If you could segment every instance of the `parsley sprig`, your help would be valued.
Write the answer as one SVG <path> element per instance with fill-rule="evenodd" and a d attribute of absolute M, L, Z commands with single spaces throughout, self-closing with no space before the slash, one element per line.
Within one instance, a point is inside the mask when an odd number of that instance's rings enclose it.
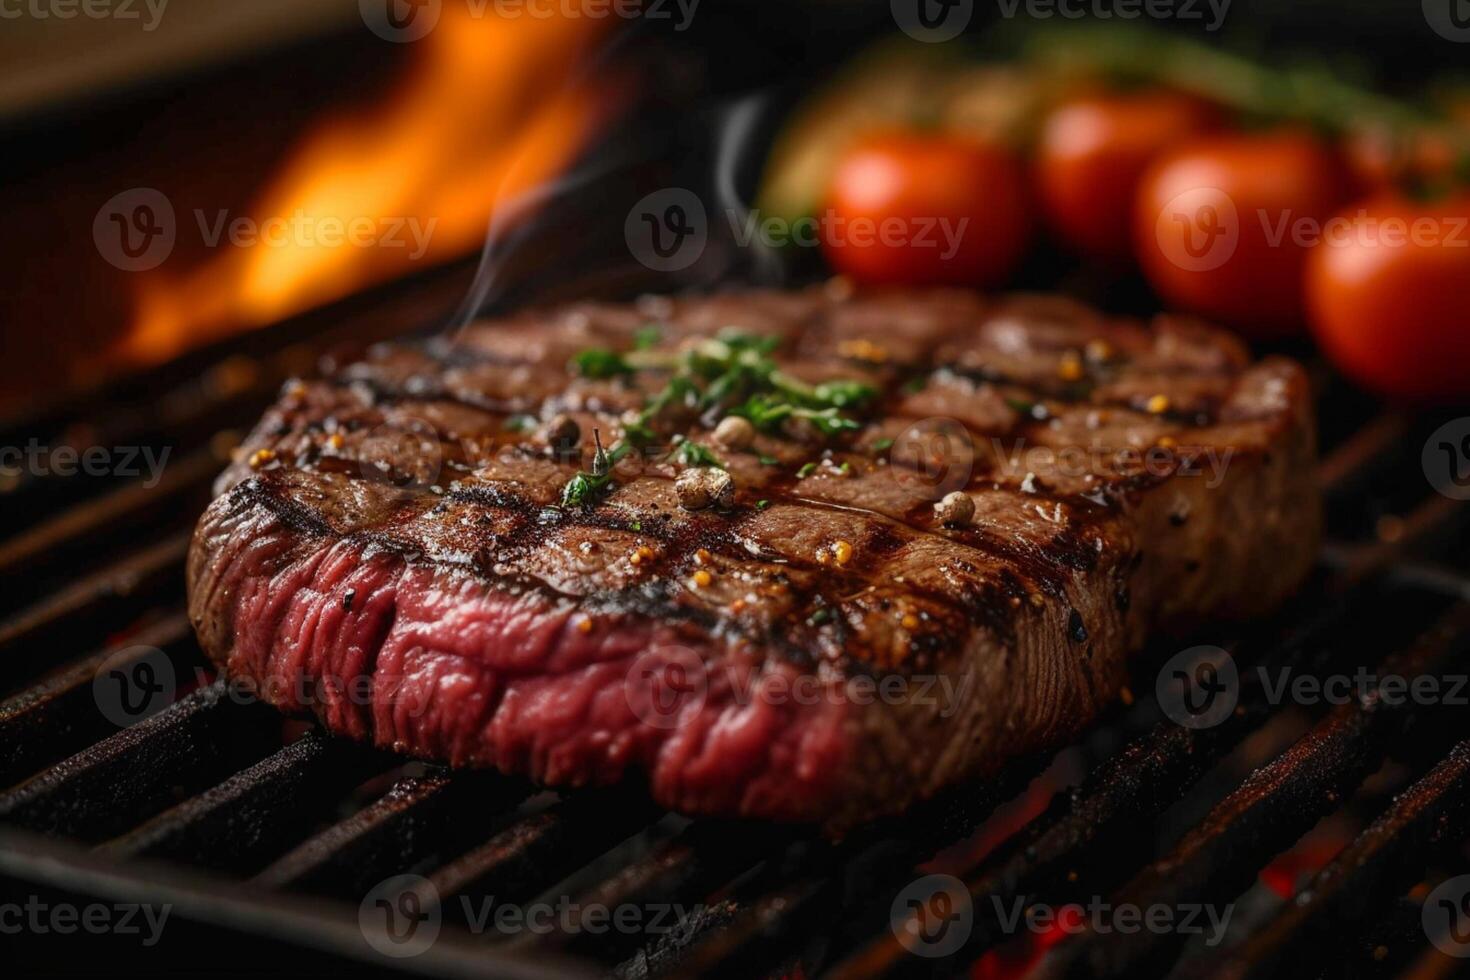
<path fill-rule="evenodd" d="M 672 408 L 694 409 L 708 418 L 732 414 L 746 418 L 761 432 L 778 433 L 788 420 L 804 420 L 826 437 L 860 428 L 861 422 L 845 413 L 865 407 L 877 394 L 871 386 L 852 380 L 836 380 L 810 385 L 781 371 L 772 357 L 781 340 L 728 331 L 679 353 L 649 349 L 651 333 L 639 337 L 638 349 L 624 355 L 602 349 L 585 350 L 572 359 L 572 368 L 583 377 L 606 379 L 629 375 L 644 368 L 671 372 L 664 387 L 649 398 L 635 418 L 624 424 L 624 436 L 609 450 L 603 451 L 599 435 L 591 472 L 580 472 L 563 488 L 562 506 L 593 506 L 611 486 L 611 469 L 622 458 L 657 441 L 657 420 Z M 689 439 L 678 442 L 668 458 L 682 465 L 725 468 L 723 462 L 708 448 Z"/>
<path fill-rule="evenodd" d="M 570 508 L 575 506 L 592 507 L 611 484 L 611 469 L 632 447 L 621 440 L 611 451 L 604 450 L 598 429 L 593 431 L 596 447 L 590 472 L 580 471 L 564 486 L 561 501 L 563 507 Z"/>

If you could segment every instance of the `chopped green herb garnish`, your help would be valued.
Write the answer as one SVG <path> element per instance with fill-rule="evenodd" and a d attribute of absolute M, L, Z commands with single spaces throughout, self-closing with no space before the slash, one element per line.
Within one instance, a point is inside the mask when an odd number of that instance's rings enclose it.
<path fill-rule="evenodd" d="M 634 335 L 634 345 L 636 350 L 642 351 L 652 349 L 662 340 L 663 332 L 657 324 L 648 324 L 638 329 Z"/>
<path fill-rule="evenodd" d="M 816 470 L 819 465 L 815 462 L 808 462 L 801 467 L 797 472 L 797 476 L 803 479 L 812 475 Z"/>
<path fill-rule="evenodd" d="M 590 507 L 607 487 L 610 480 L 607 476 L 597 477 L 584 472 L 580 472 L 563 487 L 561 505 L 566 508 L 577 507 Z"/>
<path fill-rule="evenodd" d="M 608 475 L 611 469 L 612 463 L 600 440 L 600 432 L 594 431 L 594 436 L 596 447 L 593 460 L 593 475 L 599 477 Z"/>
<path fill-rule="evenodd" d="M 770 504 L 770 499 L 761 499 L 756 504 L 756 508 L 759 510 L 764 510 L 768 508 Z"/>
<path fill-rule="evenodd" d="M 607 349 L 590 349 L 573 356 L 572 366 L 579 375 L 593 379 L 607 379 L 633 373 L 633 368 L 622 355 Z"/>
<path fill-rule="evenodd" d="M 848 461 L 844 461 L 839 467 L 839 472 L 844 476 L 850 475 L 852 470 L 851 463 Z"/>
<path fill-rule="evenodd" d="M 519 414 L 507 418 L 504 424 L 506 430 L 518 433 L 525 433 L 534 430 L 538 424 L 535 417 L 524 414 Z"/>
<path fill-rule="evenodd" d="M 724 469 L 725 465 L 709 448 L 693 440 L 680 443 L 671 455 L 674 460 L 682 465 L 694 467 L 712 467 Z"/>
<path fill-rule="evenodd" d="M 613 466 L 631 451 L 631 445 L 621 441 L 610 450 L 604 450 L 598 430 L 593 430 L 596 447 L 591 472 L 583 471 L 576 474 L 563 488 L 561 505 L 566 508 L 577 506 L 588 508 L 593 507 L 610 487 L 612 482 L 611 471 Z"/>
<path fill-rule="evenodd" d="M 628 453 L 648 447 L 659 440 L 658 421 L 670 409 L 696 410 L 710 417 L 733 414 L 748 419 L 759 431 L 775 432 L 789 420 L 802 420 L 827 437 L 861 428 L 860 420 L 843 413 L 869 404 L 877 393 L 872 386 L 853 380 L 830 380 L 813 386 L 781 372 L 771 356 L 781 339 L 726 332 L 682 352 L 652 350 L 662 337 L 661 329 L 653 323 L 639 329 L 634 337 L 637 350 L 626 356 L 604 349 L 589 349 L 572 358 L 572 367 L 583 377 L 602 379 L 624 376 L 643 369 L 670 372 L 666 386 L 646 400 L 643 409 L 622 425 L 623 438 L 605 452 L 600 443 L 590 472 L 579 472 L 563 489 L 563 506 L 593 506 L 610 485 L 611 468 Z M 708 448 L 694 441 L 678 441 L 669 457 L 684 466 L 725 468 L 725 464 Z M 780 465 L 776 457 L 760 456 L 762 465 Z M 802 468 L 803 477 L 816 470 L 814 463 Z"/>
<path fill-rule="evenodd" d="M 630 522 L 629 529 L 634 532 L 641 532 L 643 529 L 640 521 Z"/>
<path fill-rule="evenodd" d="M 817 385 L 814 391 L 815 399 L 825 405 L 840 408 L 844 408 L 862 405 L 871 399 L 876 393 L 872 386 L 853 381 L 832 381 Z"/>
<path fill-rule="evenodd" d="M 872 445 L 872 449 L 877 452 L 885 452 L 893 447 L 895 440 L 891 438 L 885 438 L 875 441 Z"/>
<path fill-rule="evenodd" d="M 830 621 L 833 617 L 833 613 L 830 607 L 825 606 L 813 612 L 806 620 L 807 625 L 815 627 L 822 625 Z"/>
<path fill-rule="evenodd" d="M 809 421 L 822 435 L 831 436 L 843 431 L 856 430 L 862 426 L 858 421 L 841 415 L 836 407 L 818 409 L 799 407 L 772 395 L 754 395 L 741 405 L 731 410 L 730 414 L 746 418 L 759 430 L 766 432 L 775 432 L 788 419 L 803 419 Z"/>

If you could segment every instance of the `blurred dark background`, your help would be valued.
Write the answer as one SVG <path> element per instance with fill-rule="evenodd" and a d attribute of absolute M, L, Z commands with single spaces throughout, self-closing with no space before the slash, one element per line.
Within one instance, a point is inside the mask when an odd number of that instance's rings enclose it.
<path fill-rule="evenodd" d="M 496 197 L 466 204 L 460 231 L 440 234 L 435 252 L 410 268 L 385 265 L 339 281 L 324 277 L 288 300 L 231 306 L 218 274 L 200 270 L 220 258 L 199 247 L 188 214 L 251 214 L 280 195 L 275 180 L 325 128 L 347 117 L 368 140 L 382 123 L 382 141 L 423 145 L 429 135 L 391 133 L 390 104 L 423 73 L 428 43 L 390 44 L 367 29 L 357 0 L 305 0 L 244 4 L 231 0 L 171 0 L 151 30 L 138 21 L 22 17 L 5 21 L 0 46 L 0 203 L 7 233 L 0 255 L 0 291 L 7 297 L 0 357 L 14 369 L 0 407 L 74 389 L 398 275 L 470 256 Z M 671 2 L 669 17 L 571 27 L 576 42 L 519 68 L 502 52 L 504 77 L 470 72 L 464 84 L 445 82 L 432 97 L 435 114 L 476 126 L 484 84 L 515 86 L 514 102 L 529 118 L 541 98 L 613 66 L 634 66 L 621 80 L 626 101 L 608 112 L 638 125 L 604 126 L 576 146 L 581 159 L 657 159 L 660 166 L 706 167 L 722 108 L 747 92 L 766 96 L 754 141 L 769 140 L 788 108 L 857 52 L 897 30 L 890 0 L 703 0 L 686 23 Z M 1206 29 L 1215 16 L 1206 0 L 1180 0 L 1190 15 L 1153 25 L 1271 60 L 1321 61 L 1337 74 L 1389 89 L 1417 89 L 1463 70 L 1467 48 L 1435 34 L 1418 2 L 1233 0 L 1217 30 Z M 163 267 L 151 273 L 121 271 L 100 257 L 92 232 L 100 208 L 116 195 L 137 188 L 156 188 L 172 202 L 181 219 L 180 242 Z M 980 51 L 1001 56 L 1030 11 L 1047 12 L 1054 5 L 975 0 L 966 33 Z M 745 147 L 737 174 L 747 192 L 758 178 L 764 147 Z M 168 313 L 149 315 L 142 293 L 155 299 L 170 288 Z M 1107 12 L 1113 3 L 1073 0 L 1064 10 Z M 1059 12 L 1046 18 L 1049 25 L 1068 21 Z M 512 39 L 506 52 L 527 49 Z"/>

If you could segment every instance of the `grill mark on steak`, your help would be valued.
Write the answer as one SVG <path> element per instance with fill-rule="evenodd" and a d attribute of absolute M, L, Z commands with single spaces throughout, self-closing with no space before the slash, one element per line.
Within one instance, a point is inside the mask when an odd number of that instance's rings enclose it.
<path fill-rule="evenodd" d="M 689 525 L 675 533 L 660 516 L 642 520 L 640 534 L 665 546 L 646 566 L 650 586 L 660 587 L 656 598 L 643 586 L 624 597 L 608 600 L 606 608 L 652 615 L 674 615 L 664 595 L 670 584 L 669 575 L 688 564 L 691 553 L 701 549 L 736 561 L 750 556 L 737 540 L 742 528 L 760 512 L 744 506 L 717 517 L 691 514 Z M 970 563 L 999 558 L 1025 573 L 1017 581 L 1030 584 L 1028 591 L 1059 597 L 1064 595 L 1066 574 L 1073 570 L 1090 570 L 1096 566 L 1098 551 L 1082 542 L 1078 533 L 1092 525 L 1072 520 L 1072 527 L 1057 532 L 1046 549 L 1027 548 L 973 527 L 941 539 L 976 550 Z M 494 506 L 515 515 L 513 530 L 497 541 L 499 553 L 509 558 L 545 545 L 551 531 L 572 527 L 622 531 L 627 523 L 603 511 L 557 510 L 547 520 L 548 508 L 499 487 L 446 491 L 445 498 Z M 859 586 L 864 568 L 904 545 L 900 532 L 926 534 L 875 512 L 800 498 L 788 492 L 772 491 L 773 497 L 814 509 L 854 513 L 874 521 L 875 538 L 870 538 L 864 550 L 867 561 L 835 579 Z M 962 599 L 912 584 L 908 589 L 969 618 L 973 623 L 1001 627 L 1009 625 L 999 606 L 990 603 L 976 609 L 981 593 L 969 592 Z M 805 571 L 833 573 L 829 567 L 797 557 L 772 557 L 777 563 Z M 381 547 L 404 551 L 403 544 L 376 533 L 363 538 Z M 569 598 L 576 598 L 536 580 L 518 579 L 519 584 Z M 488 577 L 500 577 L 491 569 L 480 564 L 479 571 Z M 810 596 L 820 592 L 815 585 L 796 594 Z M 700 625 L 713 625 L 712 617 L 700 617 Z M 286 510 L 295 510 L 287 500 Z"/>
<path fill-rule="evenodd" d="M 1253 365 L 1235 340 L 1167 317 L 1149 330 L 1065 303 L 1026 297 L 988 302 L 963 292 L 883 293 L 847 300 L 817 290 L 540 311 L 413 347 L 384 346 L 325 380 L 291 385 L 246 443 L 199 528 L 190 562 L 191 611 L 206 651 L 234 674 L 312 679 L 317 703 L 267 697 L 285 708 L 313 707 L 330 728 L 425 758 L 503 768 L 556 784 L 604 783 L 641 770 L 661 803 L 690 812 L 734 813 L 849 825 L 1062 738 L 1086 724 L 1123 682 L 1123 657 L 1151 635 L 1214 616 L 1253 615 L 1286 594 L 1309 568 L 1316 534 L 1312 430 L 1302 372 L 1282 360 Z M 730 512 L 679 510 L 670 483 L 679 469 L 658 458 L 624 461 L 605 500 L 592 509 L 555 507 L 561 485 L 588 462 L 594 427 L 610 443 L 620 431 L 619 415 L 664 382 L 651 368 L 615 382 L 571 378 L 566 360 L 585 348 L 631 349 L 638 326 L 657 319 L 665 349 L 728 327 L 782 338 L 781 369 L 809 382 L 856 377 L 879 388 L 865 428 L 825 443 L 760 436 L 750 452 L 719 451 L 742 487 Z M 978 505 L 972 527 L 938 528 L 924 459 L 883 448 L 917 422 L 944 416 L 969 440 L 975 460 L 964 486 Z M 703 679 L 700 699 L 665 728 L 634 711 L 642 663 L 676 649 Z M 853 703 L 851 683 L 860 678 L 941 679 L 957 685 L 953 704 Z M 1156 471 L 1107 455 L 1088 457 L 1081 473 L 1012 455 L 1018 449 L 1159 447 L 1173 439 Z M 576 416 L 584 445 L 561 460 L 537 435 L 507 431 L 511 414 Z M 1192 454 L 1228 448 L 1234 454 L 1217 490 L 1180 473 Z M 336 672 L 373 679 L 373 704 L 326 703 Z M 781 680 L 812 680 L 826 693 L 819 703 L 790 704 L 759 693 Z M 383 428 L 414 436 L 388 446 L 385 472 L 365 465 Z M 1080 386 L 1061 362 L 1101 345 Z M 693 419 L 662 425 L 662 435 L 708 436 Z M 849 562 L 830 558 L 836 539 L 852 543 Z M 882 347 L 881 364 L 850 359 Z M 811 476 L 799 466 L 826 458 Z"/>

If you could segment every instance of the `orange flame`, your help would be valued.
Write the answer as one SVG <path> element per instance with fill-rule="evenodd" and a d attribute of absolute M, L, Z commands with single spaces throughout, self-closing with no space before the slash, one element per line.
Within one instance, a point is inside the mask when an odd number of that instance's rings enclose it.
<path fill-rule="evenodd" d="M 587 80 L 563 84 L 600 34 L 601 21 L 591 18 L 499 18 L 450 4 L 437 28 L 419 43 L 423 62 L 385 106 L 329 120 L 305 139 L 260 196 L 242 240 L 212 216 L 198 219 L 211 235 L 223 229 L 218 256 L 180 275 L 165 265 L 141 282 L 134 324 L 121 343 L 118 355 L 134 363 L 155 363 L 224 334 L 267 324 L 373 285 L 478 250 L 494 210 L 565 171 L 618 102 L 616 87 Z M 180 236 L 192 231 L 193 216 L 180 215 Z"/>

